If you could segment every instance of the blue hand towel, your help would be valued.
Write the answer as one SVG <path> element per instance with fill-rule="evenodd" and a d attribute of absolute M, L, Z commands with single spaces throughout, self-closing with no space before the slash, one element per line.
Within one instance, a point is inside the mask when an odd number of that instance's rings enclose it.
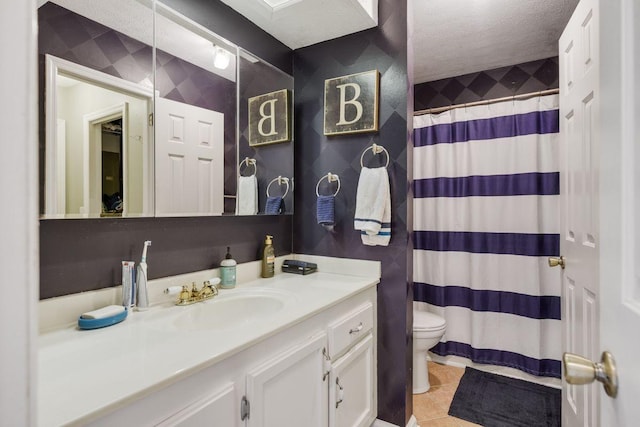
<path fill-rule="evenodd" d="M 279 214 L 284 212 L 285 208 L 284 201 L 282 197 L 278 196 L 272 196 L 267 198 L 265 206 L 265 214 Z"/>
<path fill-rule="evenodd" d="M 327 196 L 321 195 L 317 197 L 317 223 L 321 225 L 335 225 L 335 214 L 334 210 L 335 204 L 335 197 L 332 195 Z"/>

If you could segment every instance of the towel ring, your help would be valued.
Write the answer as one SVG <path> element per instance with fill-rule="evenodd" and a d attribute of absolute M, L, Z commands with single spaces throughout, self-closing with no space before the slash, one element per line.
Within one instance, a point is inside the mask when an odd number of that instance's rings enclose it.
<path fill-rule="evenodd" d="M 248 169 L 249 165 L 254 167 L 254 171 L 252 175 L 248 176 L 256 175 L 257 171 L 257 163 L 255 159 L 247 157 L 244 158 L 239 165 L 238 170 L 238 175 L 242 176 L 241 173 L 241 169 L 244 163 L 245 164 L 246 164 Z"/>
<path fill-rule="evenodd" d="M 374 143 L 371 147 L 366 148 L 362 153 L 360 161 L 361 167 L 364 167 L 363 161 L 365 153 L 369 150 L 373 150 L 372 151 L 374 155 L 384 152 L 386 154 L 387 158 L 386 165 L 385 163 L 385 168 L 388 167 L 390 158 L 388 151 L 382 146 Z"/>
<path fill-rule="evenodd" d="M 267 193 L 267 197 L 271 197 L 269 193 L 269 189 L 271 185 L 275 182 L 278 182 L 279 185 L 282 185 L 283 182 L 286 186 L 286 188 L 285 192 L 282 197 L 283 199 L 287 196 L 289 189 L 289 178 L 280 176 L 278 176 L 269 182 L 266 192 Z"/>
<path fill-rule="evenodd" d="M 327 179 L 329 183 L 337 181 L 338 185 L 336 190 L 334 194 L 333 193 L 334 198 L 338 193 L 340 191 L 340 187 L 341 185 L 339 176 L 337 174 L 333 174 L 330 172 L 322 177 L 321 177 L 317 183 L 316 188 L 316 194 L 318 197 L 320 196 L 319 191 L 319 186 L 322 181 L 326 178 Z"/>

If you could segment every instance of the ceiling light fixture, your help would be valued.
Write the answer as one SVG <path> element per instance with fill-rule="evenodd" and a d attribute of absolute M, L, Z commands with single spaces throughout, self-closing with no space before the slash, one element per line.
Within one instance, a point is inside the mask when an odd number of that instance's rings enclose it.
<path fill-rule="evenodd" d="M 229 66 L 231 58 L 231 53 L 221 47 L 214 45 L 214 58 L 213 56 L 214 63 L 214 67 L 221 69 L 225 69 Z"/>

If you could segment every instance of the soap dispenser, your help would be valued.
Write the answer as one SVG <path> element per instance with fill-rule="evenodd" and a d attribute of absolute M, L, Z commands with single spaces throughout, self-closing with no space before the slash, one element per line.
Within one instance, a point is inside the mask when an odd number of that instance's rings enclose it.
<path fill-rule="evenodd" d="M 230 247 L 227 247 L 227 252 L 224 259 L 220 262 L 220 286 L 225 289 L 234 288 L 236 284 L 236 268 L 237 262 L 233 258 L 230 252 Z"/>
<path fill-rule="evenodd" d="M 272 243 L 273 236 L 267 235 L 265 240 L 262 259 L 262 268 L 261 277 L 265 278 L 269 278 L 274 276 L 275 266 L 274 267 L 275 261 L 274 249 Z"/>

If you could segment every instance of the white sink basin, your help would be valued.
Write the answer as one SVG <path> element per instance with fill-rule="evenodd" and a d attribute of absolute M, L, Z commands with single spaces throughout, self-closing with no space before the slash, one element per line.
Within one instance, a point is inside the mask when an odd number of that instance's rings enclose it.
<path fill-rule="evenodd" d="M 262 322 L 279 313 L 295 300 L 292 294 L 271 289 L 260 289 L 236 290 L 229 291 L 222 290 L 219 295 L 210 300 L 183 307 L 177 307 L 172 310 L 173 314 L 158 320 L 150 322 L 150 326 L 188 331 L 201 331 L 224 330 L 245 326 L 254 322 Z"/>

